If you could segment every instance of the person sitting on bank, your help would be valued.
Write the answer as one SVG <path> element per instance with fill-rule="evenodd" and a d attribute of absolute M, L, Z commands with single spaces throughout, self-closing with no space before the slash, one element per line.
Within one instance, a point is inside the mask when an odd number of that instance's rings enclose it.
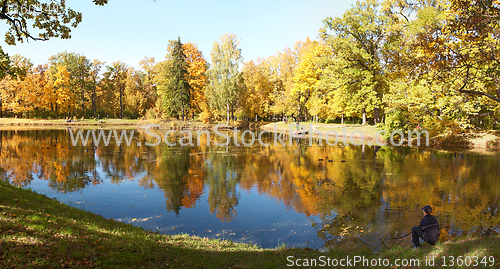
<path fill-rule="evenodd" d="M 435 244 L 439 237 L 439 224 L 436 218 L 431 214 L 432 210 L 431 206 L 427 205 L 422 208 L 425 217 L 421 220 L 420 225 L 416 226 L 412 228 L 412 241 L 414 245 L 413 249 L 414 248 L 420 248 L 419 239 L 420 238 L 424 239 L 423 240 L 431 245 Z"/>

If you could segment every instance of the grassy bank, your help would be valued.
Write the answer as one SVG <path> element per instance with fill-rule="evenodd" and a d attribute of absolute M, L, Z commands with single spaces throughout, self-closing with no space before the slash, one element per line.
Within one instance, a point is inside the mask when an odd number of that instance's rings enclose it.
<path fill-rule="evenodd" d="M 500 149 L 500 131 L 486 130 L 472 130 L 453 135 L 438 135 L 430 138 L 430 146 L 436 148 L 452 149 L 456 148 L 461 149 L 492 150 L 496 150 Z M 368 144 L 373 145 L 377 136 L 378 135 L 378 141 L 384 141 L 383 137 L 377 134 L 381 130 L 372 125 L 350 124 L 335 124 L 315 123 L 303 122 L 305 129 L 310 129 L 311 125 L 314 132 L 322 132 L 324 137 L 328 131 L 334 131 L 338 133 L 338 142 L 344 142 L 343 132 L 346 131 L 346 139 L 347 143 L 351 143 L 351 138 L 357 143 L 361 142 L 359 132 L 363 133 L 363 138 L 364 144 Z M 262 126 L 262 129 L 273 131 L 276 129 L 280 132 L 284 131 L 288 132 L 289 128 L 296 130 L 296 124 L 292 123 L 286 124 L 281 121 L 276 123 L 269 123 Z M 330 138 L 335 139 L 334 134 L 330 134 Z M 425 143 L 425 138 L 422 138 L 421 143 Z"/>
<path fill-rule="evenodd" d="M 138 128 L 153 124 L 157 124 L 163 129 L 191 130 L 202 129 L 212 130 L 218 124 L 226 124 L 226 122 L 215 122 L 208 124 L 197 122 L 174 120 L 167 120 L 163 121 L 157 120 L 127 119 L 104 119 L 100 120 L 92 119 L 77 119 L 76 121 L 68 122 L 63 119 L 30 119 L 0 118 L 0 129 L 25 128 L 32 129 L 43 128 L 41 129 L 49 128 L 54 129 L 61 128 L 74 127 L 83 129 L 94 128 L 101 128 L 106 129 L 119 128 L 123 129 L 130 128 Z M 500 131 L 486 130 L 471 130 L 471 131 L 450 135 L 441 134 L 430 138 L 430 146 L 436 148 L 452 149 L 455 148 L 461 149 L 492 150 L 496 150 L 500 149 Z M 343 132 L 346 132 L 345 139 L 347 143 L 351 143 L 351 139 L 357 143 L 361 141 L 360 133 L 363 133 L 363 143 L 373 145 L 376 141 L 377 135 L 379 141 L 384 141 L 382 136 L 376 133 L 382 131 L 371 125 L 349 124 L 333 124 L 302 122 L 302 128 L 307 129 L 311 127 L 316 132 L 322 132 L 324 136 L 328 131 L 333 131 L 337 132 L 339 136 L 338 141 L 342 143 L 344 139 Z M 291 128 L 293 131 L 297 128 L 295 123 L 286 124 L 282 122 L 254 122 L 238 121 L 229 123 L 230 128 L 238 127 L 240 129 L 262 129 L 271 131 L 275 131 L 275 124 L 278 132 L 287 131 Z M 330 134 L 331 139 L 335 139 L 334 133 Z"/>
<path fill-rule="evenodd" d="M 107 268 L 170 268 L 174 267 L 203 268 L 276 268 L 286 263 L 286 255 L 292 253 L 296 256 L 302 255 L 305 250 L 266 250 L 256 246 L 184 235 L 169 236 L 146 231 L 141 228 L 107 219 L 97 215 L 68 206 L 28 190 L 17 188 L 0 181 L 0 238 L 1 242 L 0 253 L 0 268 L 41 267 L 88 267 Z"/>
<path fill-rule="evenodd" d="M 380 130 L 375 127 L 371 125 L 349 124 L 328 124 L 322 123 L 302 122 L 300 127 L 306 130 L 311 130 L 315 131 L 315 136 L 318 136 L 318 132 L 322 132 L 324 137 L 328 131 L 329 132 L 335 131 L 338 135 L 338 141 L 342 142 L 344 137 L 342 132 L 346 133 L 345 137 L 347 142 L 350 143 L 351 137 L 356 143 L 361 139 L 360 132 L 363 134 L 363 140 L 366 142 L 374 142 L 377 134 Z M 292 131 L 297 129 L 296 123 L 290 123 L 286 124 L 282 122 L 273 122 L 262 126 L 261 128 L 266 130 L 273 131 L 276 129 L 280 132 L 284 131 L 288 132 L 291 128 Z M 384 138 L 379 134 L 378 140 L 382 142 Z M 335 139 L 334 133 L 330 133 L 331 139 Z"/>
<path fill-rule="evenodd" d="M 195 122 L 176 120 L 155 120 L 133 119 L 77 119 L 70 122 L 64 119 L 36 119 L 4 118 L 0 118 L 0 127 L 5 129 L 14 127 L 19 128 L 19 127 L 36 128 L 65 128 L 69 127 L 84 128 L 132 128 L 143 127 L 147 125 L 156 124 L 165 129 L 210 129 L 217 124 L 221 124 L 226 122 L 218 122 L 207 124 L 200 122 Z M 249 123 L 235 122 L 228 125 L 233 126 L 237 126 L 241 128 L 245 128 L 249 126 Z"/>
<path fill-rule="evenodd" d="M 135 119 L 103 119 L 99 120 L 95 119 L 78 119 L 75 121 L 68 122 L 64 119 L 35 119 L 13 118 L 0 118 L 0 126 L 58 126 L 86 126 L 115 125 L 113 126 L 136 125 L 147 124 L 147 122 L 141 120 Z"/>
<path fill-rule="evenodd" d="M 146 231 L 141 228 L 107 219 L 89 212 L 74 208 L 29 190 L 21 189 L 0 181 L 0 268 L 51 268 L 84 267 L 107 268 L 274 268 L 287 268 L 292 259 L 297 266 L 297 259 L 317 259 L 318 265 L 320 255 L 332 259 L 343 259 L 347 256 L 362 255 L 367 259 L 389 259 L 390 264 L 399 259 L 419 259 L 422 267 L 426 258 L 435 257 L 435 266 L 443 265 L 443 257 L 454 256 L 478 256 L 479 262 L 486 256 L 488 260 L 487 268 L 496 268 L 500 263 L 500 237 L 495 235 L 483 238 L 465 238 L 452 242 L 441 242 L 432 247 L 427 245 L 417 250 L 413 250 L 408 247 L 399 247 L 385 250 L 375 255 L 366 250 L 358 250 L 354 253 L 346 253 L 341 250 L 334 250 L 324 253 L 315 250 L 278 248 L 274 249 L 263 249 L 257 246 L 185 235 L 164 235 Z M 495 257 L 494 267 L 489 266 L 492 258 L 488 257 Z M 300 265 L 304 265 L 305 260 L 299 260 Z M 451 261 L 447 257 L 446 261 L 449 266 Z M 365 268 L 360 263 L 356 268 Z"/>

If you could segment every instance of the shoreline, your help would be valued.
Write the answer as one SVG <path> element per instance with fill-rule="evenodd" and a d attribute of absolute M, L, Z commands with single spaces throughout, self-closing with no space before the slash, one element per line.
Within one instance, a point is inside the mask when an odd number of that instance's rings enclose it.
<path fill-rule="evenodd" d="M 340 260 L 357 255 L 370 260 L 382 259 L 390 263 L 398 259 L 418 259 L 424 266 L 424 261 L 433 258 L 436 266 L 450 266 L 449 261 L 442 257 L 476 256 L 487 257 L 488 264 L 493 259 L 496 266 L 500 261 L 500 235 L 473 237 L 466 236 L 449 241 L 440 241 L 434 246 L 425 244 L 418 250 L 411 249 L 410 244 L 382 250 L 374 254 L 367 249 L 345 250 L 340 248 L 330 249 L 323 252 L 306 248 L 289 248 L 284 245 L 269 249 L 264 249 L 256 245 L 237 243 L 227 240 L 204 238 L 186 234 L 167 235 L 145 230 L 139 227 L 105 218 L 96 214 L 73 207 L 41 194 L 0 181 L 0 206 L 2 213 L 0 217 L 0 265 L 5 268 L 33 267 L 37 268 L 56 267 L 65 267 L 85 268 L 89 267 L 134 268 L 145 266 L 149 268 L 176 267 L 180 266 L 214 268 L 287 268 L 291 260 L 296 262 L 301 261 L 301 266 L 311 267 L 303 262 L 316 260 L 320 257 Z M 353 268 L 364 268 L 361 263 Z"/>
<path fill-rule="evenodd" d="M 218 124 L 226 124 L 225 122 L 215 123 L 206 123 L 175 120 L 160 121 L 156 120 L 131 119 L 106 119 L 98 120 L 90 119 L 78 120 L 74 122 L 67 122 L 63 119 L 30 119 L 8 118 L 0 118 L 0 130 L 8 130 L 12 128 L 30 129 L 59 128 L 77 127 L 78 128 L 100 128 L 104 129 L 117 128 L 139 128 L 153 124 L 159 125 L 159 130 L 210 130 Z M 430 138 L 430 143 L 428 147 L 424 146 L 418 148 L 431 148 L 441 150 L 461 150 L 484 151 L 495 151 L 500 150 L 500 131 L 487 130 L 479 131 L 470 131 L 457 134 L 453 136 L 438 135 Z M 343 143 L 344 139 L 349 144 L 358 143 L 362 141 L 361 145 L 376 145 L 379 143 L 373 143 L 376 138 L 376 132 L 380 130 L 375 127 L 370 125 L 348 124 L 333 124 L 313 123 L 307 122 L 302 124 L 307 127 L 312 126 L 315 133 L 314 139 L 318 138 L 317 132 L 321 132 L 324 138 L 327 131 L 337 131 L 338 135 L 337 139 L 338 143 Z M 259 129 L 271 132 L 275 132 L 274 124 L 276 124 L 278 132 L 297 130 L 294 123 L 286 124 L 282 122 L 234 122 L 226 128 L 220 130 L 232 130 L 233 128 L 254 130 Z M 377 140 L 383 143 L 388 142 L 379 135 Z M 341 134 L 344 127 L 348 132 L 345 137 Z M 356 133 L 352 132 L 359 132 L 363 133 L 363 139 Z M 335 136 L 330 133 L 330 140 L 333 140 Z M 301 136 L 304 137 L 310 137 L 309 133 Z M 401 146 L 408 146 L 407 141 Z M 414 142 L 411 147 L 416 147 Z"/>
<path fill-rule="evenodd" d="M 500 131 L 486 130 L 488 131 L 476 132 L 469 132 L 460 134 L 453 138 L 441 136 L 429 137 L 429 146 L 416 146 L 416 141 L 409 146 L 407 140 L 400 146 L 417 148 L 430 148 L 438 150 L 459 150 L 482 151 L 496 151 L 500 150 Z M 327 131 L 334 130 L 338 132 L 337 144 L 343 143 L 344 139 L 347 141 L 347 144 L 353 144 L 352 141 L 356 143 L 362 142 L 361 145 L 376 146 L 381 146 L 371 142 L 376 141 L 376 132 L 381 131 L 374 126 L 366 125 L 368 126 L 347 124 L 343 126 L 339 124 L 333 124 L 328 126 L 331 129 L 327 130 L 318 130 L 318 128 L 314 129 L 314 138 L 318 139 L 320 135 L 315 132 L 320 132 L 324 140 Z M 295 124 L 291 123 L 287 124 L 288 128 L 282 127 L 286 124 L 281 123 L 277 128 L 277 132 L 289 131 L 290 125 L 292 130 L 296 130 Z M 261 127 L 263 129 L 274 133 L 276 131 L 274 128 L 274 123 L 269 123 Z M 356 135 L 350 136 L 355 131 L 363 132 L 363 137 Z M 340 129 L 344 128 L 347 130 L 347 134 L 344 138 Z M 387 143 L 387 140 L 383 139 L 383 137 L 379 135 L 378 140 L 383 143 Z M 330 133 L 329 140 L 335 140 L 335 138 Z M 425 144 L 425 139 L 423 136 L 420 142 Z M 311 134 L 305 134 L 304 137 L 309 137 Z M 364 132 L 361 130 L 368 130 L 368 132 Z"/>

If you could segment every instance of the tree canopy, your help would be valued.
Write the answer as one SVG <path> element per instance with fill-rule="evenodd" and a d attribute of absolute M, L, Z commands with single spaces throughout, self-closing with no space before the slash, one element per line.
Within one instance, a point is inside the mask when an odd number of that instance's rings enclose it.
<path fill-rule="evenodd" d="M 143 117 L 159 119 L 176 118 L 208 122 L 212 120 L 236 120 L 285 119 L 289 117 L 326 122 L 374 124 L 387 130 L 407 130 L 418 126 L 431 130 L 432 135 L 453 133 L 472 128 L 498 128 L 500 102 L 499 71 L 500 47 L 498 35 L 499 31 L 500 6 L 494 1 L 476 0 L 429 1 L 425 0 L 368 0 L 357 2 L 341 16 L 323 18 L 323 27 L 318 30 L 319 38 L 315 40 L 308 37 L 268 57 L 244 62 L 239 40 L 235 34 L 226 33 L 213 43 L 209 62 L 194 42 L 181 43 L 180 39 L 166 43 L 168 53 L 164 59 L 144 58 L 137 68 L 118 62 L 109 65 L 97 59 L 90 60 L 82 54 L 67 52 L 58 53 L 50 58 L 47 65 L 33 66 L 29 60 L 17 55 L 10 57 L 0 50 L 1 114 L 11 116 L 82 116 Z M 54 37 L 69 38 L 71 28 L 77 27 L 82 15 L 66 6 L 64 1 L 54 1 L 64 12 L 41 12 L 49 7 L 34 1 L 4 1 L 0 3 L 2 17 L 10 26 L 6 41 L 10 44 Z M 34 29 L 28 29 L 23 20 L 35 20 Z M 93 1 L 99 6 L 108 1 Z M 33 9 L 23 9 L 24 5 Z"/>

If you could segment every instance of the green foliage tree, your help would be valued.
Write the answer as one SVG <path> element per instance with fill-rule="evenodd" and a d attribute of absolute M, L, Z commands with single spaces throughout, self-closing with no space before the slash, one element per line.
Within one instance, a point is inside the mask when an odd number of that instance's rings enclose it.
<path fill-rule="evenodd" d="M 114 63 L 110 66 L 106 66 L 106 71 L 104 74 L 104 78 L 103 80 L 104 86 L 107 92 L 105 98 L 107 105 L 117 104 L 119 109 L 118 112 L 120 118 L 123 118 L 124 102 L 124 97 L 126 85 L 128 67 L 123 63 L 119 61 Z M 115 111 L 112 110 L 114 115 Z"/>
<path fill-rule="evenodd" d="M 286 48 L 283 52 L 279 52 L 269 58 L 263 63 L 263 67 L 272 84 L 272 93 L 270 94 L 271 104 L 270 108 L 273 113 L 287 116 L 291 116 L 297 112 L 296 106 L 293 105 L 294 101 L 291 97 L 291 93 L 293 85 L 293 79 L 295 68 L 297 64 L 295 52 L 288 48 Z"/>
<path fill-rule="evenodd" d="M 155 62 L 155 58 L 149 58 L 145 57 L 144 59 L 139 62 L 140 71 L 143 75 L 141 77 L 141 84 L 143 85 L 145 92 L 144 92 L 146 100 L 146 109 L 150 109 L 153 108 L 158 97 L 158 87 L 159 75 L 161 68 L 161 63 Z"/>
<path fill-rule="evenodd" d="M 209 72 L 208 70 L 209 80 L 209 84 L 206 90 L 205 94 L 208 98 L 210 107 L 219 111 L 221 115 L 225 109 L 227 115 L 227 122 L 230 118 L 230 112 L 234 110 L 232 108 L 237 100 L 239 93 L 238 81 L 239 79 L 239 67 L 242 61 L 241 49 L 239 47 L 239 41 L 235 35 L 226 33 L 221 37 L 219 42 L 214 42 L 211 54 L 211 64 Z"/>
<path fill-rule="evenodd" d="M 144 78 L 146 74 L 140 70 L 136 70 L 132 67 L 129 67 L 126 81 L 125 96 L 126 101 L 125 106 L 128 112 L 132 113 L 132 117 L 136 118 L 141 115 L 145 115 L 146 111 L 149 107 L 148 106 L 148 90 L 147 86 L 143 82 L 147 80 Z"/>
<path fill-rule="evenodd" d="M 390 24 L 389 18 L 380 12 L 380 7 L 376 0 L 368 0 L 364 2 L 358 2 L 341 17 L 334 18 L 330 17 L 324 20 L 325 27 L 320 30 L 320 36 L 330 45 L 335 54 L 335 59 L 329 67 L 330 76 L 335 76 L 336 83 L 331 86 L 332 90 L 342 89 L 351 96 L 350 109 L 361 112 L 364 124 L 366 124 L 367 113 L 373 112 L 375 123 L 380 122 L 380 109 L 382 105 L 382 98 L 387 87 L 384 66 L 381 56 L 384 52 L 384 43 L 389 40 L 387 29 Z M 333 30 L 334 34 L 329 34 L 328 30 Z"/>
<path fill-rule="evenodd" d="M 162 75 L 163 79 L 160 85 L 160 90 L 162 94 L 162 105 L 165 111 L 171 116 L 178 116 L 180 114 L 182 120 L 184 121 L 186 112 L 190 107 L 191 101 L 190 103 L 191 87 L 187 80 L 188 75 L 186 57 L 184 53 L 184 49 L 179 37 L 177 41 L 171 41 L 170 45 L 171 49 L 166 62 Z"/>
<path fill-rule="evenodd" d="M 66 0 L 56 0 L 48 2 L 44 2 L 37 0 L 22 1 L 16 0 L 5 0 L 0 3 L 0 19 L 4 20 L 9 27 L 5 36 L 5 42 L 10 45 L 30 40 L 47 40 L 53 37 L 58 37 L 64 39 L 70 39 L 71 28 L 75 28 L 82 20 L 82 13 L 75 11 L 66 5 Z M 32 36 L 29 24 L 38 30 L 38 37 Z M 108 3 L 108 0 L 93 0 L 94 3 L 101 6 Z"/>
<path fill-rule="evenodd" d="M 71 28 L 75 28 L 82 20 L 82 13 L 75 11 L 66 5 L 66 0 L 53 0 L 49 2 L 42 2 L 38 0 L 21 1 L 19 0 L 4 0 L 0 2 L 0 20 L 4 20 L 8 27 L 5 37 L 6 44 L 11 45 L 15 45 L 17 41 L 21 43 L 31 40 L 48 40 L 49 38 L 56 37 L 68 40 L 71 36 Z M 8 55 L 0 48 L 0 79 L 4 77 L 6 73 L 15 74 L 16 70 L 12 68 L 8 61 Z M 108 3 L 108 0 L 92 0 L 97 5 L 103 6 Z M 33 36 L 31 33 L 33 29 L 30 29 L 30 25 L 37 30 L 38 36 Z"/>
<path fill-rule="evenodd" d="M 55 73 L 59 66 L 65 66 L 67 70 L 71 76 L 70 78 L 71 82 L 70 88 L 72 91 L 75 99 L 79 97 L 79 104 L 81 108 L 81 114 L 82 118 L 85 114 L 85 106 L 86 98 L 85 94 L 89 86 L 87 82 L 88 82 L 91 75 L 92 62 L 85 56 L 77 53 L 65 51 L 52 56 L 49 58 L 50 66 L 52 73 Z"/>
<path fill-rule="evenodd" d="M 101 79 L 100 72 L 105 63 L 96 59 L 94 59 L 90 67 L 88 80 L 88 84 L 87 91 L 88 89 L 88 94 L 92 103 L 92 115 L 95 119 L 97 115 L 97 106 L 98 90 L 100 89 L 99 85 Z"/>

